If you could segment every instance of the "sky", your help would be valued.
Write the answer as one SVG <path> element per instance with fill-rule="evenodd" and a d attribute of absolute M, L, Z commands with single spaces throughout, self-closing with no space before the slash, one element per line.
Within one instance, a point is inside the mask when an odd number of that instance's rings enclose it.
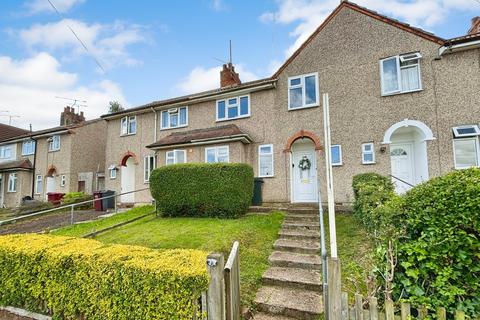
<path fill-rule="evenodd" d="M 0 1 L 0 122 L 28 129 L 30 124 L 37 130 L 58 125 L 60 112 L 73 101 L 60 98 L 78 99 L 77 103 L 89 120 L 108 112 L 108 101 L 118 101 L 127 108 L 137 106 L 154 101 L 219 87 L 219 73 L 222 63 L 229 60 L 229 40 L 232 41 L 233 61 L 243 82 L 270 76 L 288 57 L 321 23 L 341 0 L 195 0 L 162 1 L 152 0 L 121 1 L 105 0 L 49 0 L 57 8 L 56 12 L 47 0 Z M 355 0 L 358 4 L 447 38 L 464 35 L 469 28 L 471 18 L 480 15 L 480 0 Z"/>

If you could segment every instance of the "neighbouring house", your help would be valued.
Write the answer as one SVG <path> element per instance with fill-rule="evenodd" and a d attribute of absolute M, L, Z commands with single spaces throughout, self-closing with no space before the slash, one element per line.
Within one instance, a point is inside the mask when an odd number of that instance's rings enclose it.
<path fill-rule="evenodd" d="M 448 40 L 346 1 L 342 2 L 272 77 L 242 84 L 232 64 L 225 64 L 220 74 L 220 88 L 152 103 L 102 116 L 107 121 L 106 172 L 106 188 L 124 192 L 147 188 L 151 170 L 159 166 L 187 162 L 244 162 L 253 166 L 256 177 L 264 177 L 263 198 L 266 202 L 308 203 L 318 201 L 319 194 L 325 194 L 325 161 L 322 94 L 329 93 L 334 187 L 336 202 L 348 204 L 352 201 L 351 181 L 355 174 L 372 171 L 391 176 L 399 193 L 421 182 L 449 171 L 479 165 L 480 107 L 480 34 L 476 17 L 468 35 Z M 122 196 L 121 202 L 150 202 L 149 191 Z"/>
<path fill-rule="evenodd" d="M 32 132 L 24 131 L 20 134 L 0 140 L 0 205 L 7 207 L 14 207 L 19 205 L 24 197 L 29 197 L 40 200 L 46 200 L 48 192 L 55 192 L 64 193 L 80 191 L 91 193 L 104 187 L 104 177 L 106 130 L 106 123 L 101 119 L 86 121 L 82 113 L 78 114 L 70 107 L 66 107 L 61 115 L 60 126 Z"/>

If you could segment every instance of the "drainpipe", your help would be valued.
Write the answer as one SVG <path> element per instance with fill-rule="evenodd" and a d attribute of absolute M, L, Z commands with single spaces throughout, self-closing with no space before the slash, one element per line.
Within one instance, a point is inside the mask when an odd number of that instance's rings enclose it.
<path fill-rule="evenodd" d="M 156 111 L 152 106 L 151 109 L 154 114 L 154 122 L 155 120 L 154 127 L 154 142 L 153 140 L 154 144 L 157 140 L 157 124 L 158 116 Z"/>
<path fill-rule="evenodd" d="M 32 180 L 31 195 L 33 201 L 35 194 L 36 170 L 36 166 L 37 148 L 37 140 L 36 140 L 32 138 L 30 139 L 34 141 L 34 152 L 33 163 L 33 167 L 32 172 L 33 170 L 32 178 Z"/>

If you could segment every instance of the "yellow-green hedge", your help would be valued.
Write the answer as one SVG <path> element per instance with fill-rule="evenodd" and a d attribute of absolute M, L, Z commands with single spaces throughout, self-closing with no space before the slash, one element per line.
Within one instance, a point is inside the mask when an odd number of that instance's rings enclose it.
<path fill-rule="evenodd" d="M 199 296 L 208 287 L 208 275 L 206 269 L 206 252 L 194 250 L 171 250 L 161 251 L 135 246 L 109 245 L 93 240 L 57 236 L 28 234 L 0 236 L 0 305 L 11 305 L 25 308 L 34 311 L 52 314 L 54 319 L 116 319 L 191 319 L 193 312 L 193 299 Z"/>

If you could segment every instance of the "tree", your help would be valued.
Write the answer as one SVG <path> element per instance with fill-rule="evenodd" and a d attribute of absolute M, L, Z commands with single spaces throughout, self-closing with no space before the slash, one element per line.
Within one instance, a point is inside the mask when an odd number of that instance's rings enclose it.
<path fill-rule="evenodd" d="M 124 109 L 124 107 L 119 103 L 121 102 L 115 101 L 110 101 L 109 104 L 109 113 L 114 113 L 125 110 Z"/>

